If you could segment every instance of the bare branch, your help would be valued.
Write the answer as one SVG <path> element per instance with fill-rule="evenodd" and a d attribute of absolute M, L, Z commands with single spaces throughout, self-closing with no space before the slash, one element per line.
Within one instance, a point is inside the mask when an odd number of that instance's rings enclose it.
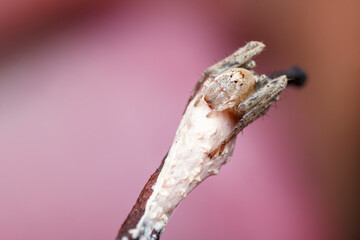
<path fill-rule="evenodd" d="M 260 76 L 251 69 L 256 66 L 252 58 L 263 50 L 264 44 L 257 42 L 250 42 L 225 59 L 210 67 L 203 73 L 192 94 L 178 129 L 172 146 L 160 166 L 150 178 L 140 194 L 133 208 L 118 233 L 117 240 L 128 240 L 132 239 L 151 240 L 159 239 L 173 211 L 184 198 L 197 186 L 208 177 L 218 173 L 222 165 L 226 163 L 232 154 L 237 134 L 248 125 L 266 113 L 272 103 L 278 100 L 288 81 L 287 77 L 283 75 L 270 80 L 265 74 Z"/>

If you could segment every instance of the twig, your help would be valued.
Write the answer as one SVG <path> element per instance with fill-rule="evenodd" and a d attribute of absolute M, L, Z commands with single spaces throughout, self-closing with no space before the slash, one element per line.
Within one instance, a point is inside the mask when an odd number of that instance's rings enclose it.
<path fill-rule="evenodd" d="M 269 74 L 270 79 L 271 78 L 275 78 L 278 77 L 282 75 L 286 75 L 288 79 L 288 85 L 292 85 L 298 87 L 302 87 L 306 83 L 307 75 L 301 68 L 297 66 L 295 66 L 283 71 L 277 71 Z"/>
<path fill-rule="evenodd" d="M 178 129 L 172 146 L 160 166 L 150 178 L 140 194 L 135 204 L 118 233 L 117 240 L 146 239 L 159 239 L 161 234 L 164 230 L 172 212 L 185 197 L 198 185 L 205 179 L 210 176 L 218 173 L 222 165 L 228 161 L 233 151 L 236 135 L 245 127 L 266 113 L 273 102 L 277 100 L 287 84 L 287 78 L 283 75 L 271 80 L 264 75 L 258 75 L 251 69 L 256 66 L 252 58 L 263 50 L 264 44 L 257 42 L 251 42 L 225 59 L 210 67 L 203 73 L 192 94 Z"/>

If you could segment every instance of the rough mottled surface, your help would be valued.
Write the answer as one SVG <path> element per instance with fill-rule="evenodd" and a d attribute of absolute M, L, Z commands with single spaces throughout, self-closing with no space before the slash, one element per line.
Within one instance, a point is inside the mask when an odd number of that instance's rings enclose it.
<path fill-rule="evenodd" d="M 121 240 L 124 236 L 125 240 L 127 238 L 131 239 L 131 236 L 128 230 L 135 228 L 138 222 L 143 215 L 145 211 L 145 207 L 147 202 L 153 191 L 152 187 L 156 182 L 162 168 L 164 164 L 165 156 L 160 165 L 156 170 L 151 176 L 146 184 L 142 190 L 135 204 L 122 225 L 116 238 L 117 240 Z"/>
<path fill-rule="evenodd" d="M 203 99 L 195 106 L 195 98 L 189 105 L 178 128 L 173 144 L 168 154 L 160 166 L 150 178 L 140 195 L 137 201 L 120 230 L 117 239 L 121 240 L 132 239 L 158 239 L 163 231 L 174 208 L 198 185 L 208 177 L 218 173 L 222 165 L 228 161 L 232 153 L 234 145 L 234 140 L 227 145 L 223 154 L 215 156 L 212 160 L 208 156 L 208 152 L 230 133 L 237 121 L 229 111 L 224 111 L 212 117 L 207 116 L 211 109 Z"/>

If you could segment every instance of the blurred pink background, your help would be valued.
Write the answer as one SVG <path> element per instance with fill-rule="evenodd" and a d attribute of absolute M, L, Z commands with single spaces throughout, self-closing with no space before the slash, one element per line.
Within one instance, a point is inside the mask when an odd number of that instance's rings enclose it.
<path fill-rule="evenodd" d="M 209 178 L 190 194 L 175 211 L 161 239 L 245 239 L 249 240 L 354 239 L 359 233 L 358 228 L 359 114 L 360 34 L 358 26 L 359 1 L 264 1 L 133 1 L 129 2 L 68 0 L 64 1 L 26 0 L 0 1 L 0 16 L 0 240 L 41 239 L 114 239 L 118 230 L 150 175 L 157 168 L 170 146 L 191 90 L 204 69 L 251 40 L 263 41 L 267 46 L 266 51 L 256 59 L 259 73 L 283 69 L 297 63 L 309 73 L 309 81 L 304 89 L 288 89 L 267 115 L 250 126 L 238 137 L 235 152 L 230 162 L 222 168 L 218 176 Z"/>

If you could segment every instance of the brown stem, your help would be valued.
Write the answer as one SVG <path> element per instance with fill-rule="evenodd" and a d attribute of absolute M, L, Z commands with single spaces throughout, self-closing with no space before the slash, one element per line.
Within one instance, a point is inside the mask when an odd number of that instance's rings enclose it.
<path fill-rule="evenodd" d="M 162 161 L 160 165 L 156 170 L 151 176 L 146 184 L 142 190 L 135 204 L 122 225 L 120 229 L 116 238 L 116 240 L 122 240 L 122 238 L 126 239 L 125 236 L 129 239 L 139 239 L 137 238 L 132 238 L 131 233 L 130 235 L 129 230 L 136 228 L 136 226 L 143 215 L 145 211 L 145 206 L 153 191 L 152 187 L 155 184 L 163 166 L 167 155 L 166 155 Z M 161 238 L 160 237 L 160 233 L 156 233 L 157 239 Z"/>
<path fill-rule="evenodd" d="M 286 75 L 288 79 L 288 85 L 296 86 L 297 87 L 301 87 L 306 83 L 307 75 L 300 67 L 296 66 L 292 67 L 283 71 L 277 71 L 269 74 L 270 79 L 271 78 L 275 78 L 278 77 L 282 75 Z"/>
<path fill-rule="evenodd" d="M 169 155 L 165 157 L 157 170 L 153 173 L 141 192 L 135 204 L 120 229 L 116 240 L 146 239 L 157 240 L 163 231 L 174 208 L 199 184 L 208 177 L 218 173 L 221 166 L 227 162 L 231 155 L 234 147 L 234 138 L 243 128 L 264 114 L 273 102 L 278 99 L 279 94 L 286 88 L 287 80 L 284 76 L 284 83 L 278 86 L 279 80 L 274 79 L 263 87 L 270 87 L 271 92 L 257 91 L 255 96 L 262 100 L 255 104 L 250 104 L 251 108 L 246 115 L 235 121 L 226 110 L 219 112 L 213 117 L 208 117 L 212 110 L 204 100 L 198 101 L 192 97 L 200 89 L 196 87 L 185 112 L 184 116 L 176 135 L 174 143 L 169 151 Z M 261 46 L 252 56 L 262 51 L 263 44 L 256 42 L 251 42 L 228 57 L 206 70 L 216 75 L 220 72 L 232 67 L 228 62 L 232 63 L 235 57 L 235 64 L 243 64 L 244 60 L 248 61 L 248 46 Z M 303 85 L 306 78 L 305 73 L 299 68 L 295 67 L 283 72 L 274 73 L 273 76 L 285 75 L 292 80 L 292 84 L 298 86 Z M 207 94 L 208 89 L 199 92 L 199 97 Z M 203 81 L 201 78 L 198 84 L 202 85 Z M 212 78 L 207 79 L 211 81 L 216 81 Z"/>

